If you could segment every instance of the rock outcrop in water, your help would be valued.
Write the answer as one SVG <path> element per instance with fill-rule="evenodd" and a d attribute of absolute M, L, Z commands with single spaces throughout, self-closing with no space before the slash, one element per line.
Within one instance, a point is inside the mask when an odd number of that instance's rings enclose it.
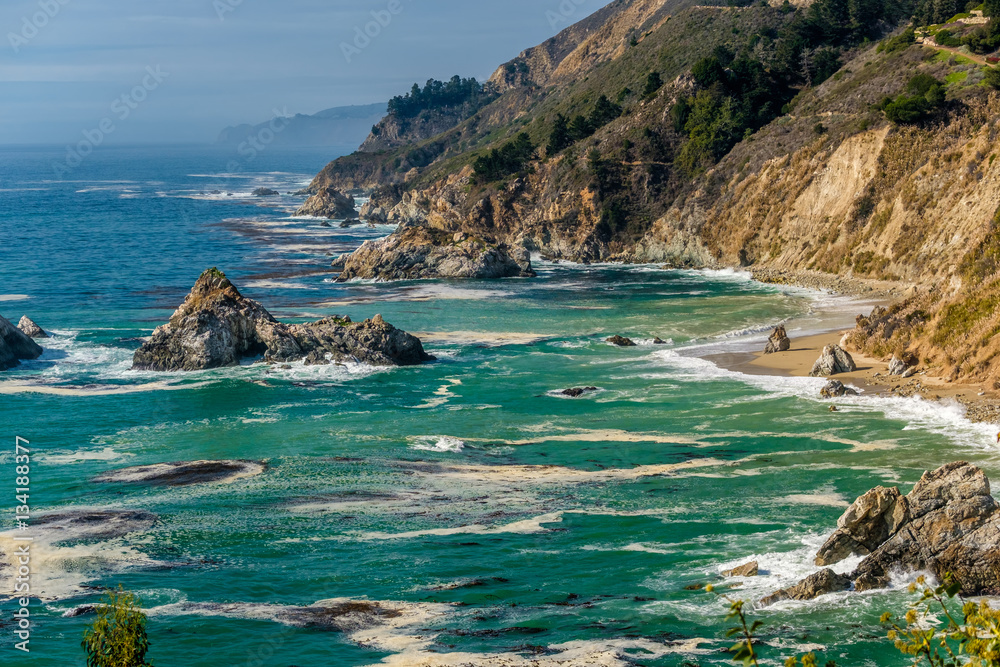
<path fill-rule="evenodd" d="M 990 493 L 990 483 L 981 469 L 966 462 L 955 462 L 924 474 L 909 494 L 904 497 L 897 488 L 877 487 L 858 498 L 839 520 L 837 529 L 817 553 L 816 564 L 822 566 L 834 565 L 852 556 L 865 556 L 856 569 L 847 575 L 838 575 L 829 569 L 813 575 L 797 585 L 761 600 L 764 605 L 786 599 L 807 599 L 838 590 L 868 590 L 888 586 L 891 572 L 928 570 L 941 581 L 950 572 L 960 584 L 964 595 L 998 595 L 1000 591 L 1000 507 Z"/>
<path fill-rule="evenodd" d="M 320 190 L 309 198 L 303 206 L 295 214 L 299 216 L 308 216 L 323 217 L 333 219 L 352 219 L 357 217 L 354 199 L 331 187 Z"/>
<path fill-rule="evenodd" d="M 618 347 L 637 347 L 636 343 L 630 339 L 620 335 L 616 335 L 606 339 L 605 342 L 606 342 Z"/>
<path fill-rule="evenodd" d="M 820 393 L 822 398 L 838 398 L 847 395 L 858 395 L 858 391 L 849 387 L 848 387 L 838 380 L 831 380 L 828 384 L 821 389 Z"/>
<path fill-rule="evenodd" d="M 49 335 L 42 329 L 36 323 L 26 316 L 22 316 L 18 324 L 18 329 L 30 338 L 39 339 L 49 338 Z"/>
<path fill-rule="evenodd" d="M 123 483 L 144 484 L 152 486 L 187 486 L 197 484 L 228 482 L 255 476 L 263 473 L 266 468 L 265 462 L 245 460 L 223 460 L 219 461 L 191 461 L 140 466 L 110 471 L 95 478 L 94 481 L 100 483 Z"/>
<path fill-rule="evenodd" d="M 343 267 L 338 281 L 343 282 L 353 279 L 404 280 L 435 278 L 461 278 L 488 279 L 535 276 L 528 251 L 522 248 L 513 249 L 501 244 L 492 244 L 481 238 L 461 233 L 450 233 L 418 225 L 406 227 L 385 238 L 366 242 L 356 251 L 337 260 L 333 267 Z"/>
<path fill-rule="evenodd" d="M 186 299 L 167 323 L 154 331 L 152 338 L 135 353 L 133 370 L 190 371 L 238 365 L 243 359 L 261 356 L 268 362 L 287 362 L 303 360 L 309 365 L 351 360 L 380 366 L 415 365 L 432 359 L 425 351 L 417 338 L 388 324 L 378 315 L 362 323 L 352 323 L 349 318 L 329 318 L 305 325 L 290 325 L 279 322 L 256 301 L 243 297 L 221 271 L 211 269 L 203 273 Z"/>
<path fill-rule="evenodd" d="M 856 371 L 857 367 L 851 355 L 838 345 L 829 345 L 823 348 L 821 356 L 814 365 L 810 373 L 811 377 L 829 376 L 841 373 L 847 373 Z"/>
<path fill-rule="evenodd" d="M 775 329 L 769 338 L 763 354 L 771 354 L 788 351 L 791 347 L 791 343 L 784 326 L 780 325 Z"/>
<path fill-rule="evenodd" d="M 30 360 L 38 358 L 43 352 L 42 348 L 30 337 L 0 315 L 0 372 L 18 366 L 22 360 Z"/>

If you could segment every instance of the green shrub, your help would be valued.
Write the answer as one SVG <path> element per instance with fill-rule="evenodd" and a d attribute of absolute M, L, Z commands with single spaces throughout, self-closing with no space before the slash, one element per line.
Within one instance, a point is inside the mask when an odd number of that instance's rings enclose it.
<path fill-rule="evenodd" d="M 480 184 L 500 180 L 516 173 L 524 171 L 536 155 L 536 148 L 527 133 L 521 133 L 513 140 L 505 144 L 498 149 L 493 149 L 486 155 L 479 157 L 473 164 L 475 172 L 475 181 Z"/>
<path fill-rule="evenodd" d="M 915 29 L 911 25 L 903 33 L 880 44 L 877 50 L 881 52 L 892 53 L 903 50 L 914 44 L 916 40 L 915 35 Z"/>
<path fill-rule="evenodd" d="M 87 667 L 153 667 L 146 659 L 149 644 L 146 628 L 147 617 L 139 608 L 139 599 L 120 588 L 116 591 L 109 591 L 105 597 L 105 603 L 97 609 L 98 618 L 84 633 L 83 646 L 87 654 Z"/>
<path fill-rule="evenodd" d="M 906 92 L 894 99 L 884 98 L 879 107 L 884 112 L 887 119 L 896 124 L 910 124 L 918 122 L 943 105 L 945 101 L 945 85 L 940 81 L 927 73 L 920 73 L 913 77 L 908 84 Z"/>
<path fill-rule="evenodd" d="M 1000 89 L 1000 68 L 992 67 L 986 70 L 984 78 L 985 83 L 995 89 Z"/>
<path fill-rule="evenodd" d="M 648 74 L 643 94 L 644 97 L 648 98 L 652 96 L 663 87 L 663 82 L 660 73 L 655 71 Z"/>

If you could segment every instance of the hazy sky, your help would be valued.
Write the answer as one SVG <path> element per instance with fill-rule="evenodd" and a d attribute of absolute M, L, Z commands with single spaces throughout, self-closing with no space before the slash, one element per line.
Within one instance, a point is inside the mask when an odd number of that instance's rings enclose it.
<path fill-rule="evenodd" d="M 606 4 L 608 0 L 185 0 L 4 0 L 0 9 L 0 24 L 4 37 L 0 49 L 0 143 L 61 143 L 78 139 L 84 131 L 95 129 L 107 118 L 116 126 L 108 141 L 178 141 L 211 142 L 226 125 L 267 120 L 275 109 L 308 114 L 330 107 L 383 101 L 431 77 L 443 79 L 455 74 L 487 78 L 498 65 Z M 378 34 L 366 45 L 356 34 L 356 28 Z"/>

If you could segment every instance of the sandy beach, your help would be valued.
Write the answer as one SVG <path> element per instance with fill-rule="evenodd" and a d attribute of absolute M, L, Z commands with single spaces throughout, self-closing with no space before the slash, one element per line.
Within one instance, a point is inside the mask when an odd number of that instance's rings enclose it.
<path fill-rule="evenodd" d="M 976 422 L 1000 423 L 1000 392 L 978 385 L 954 383 L 922 371 L 907 379 L 888 375 L 888 362 L 873 358 L 851 351 L 858 371 L 833 376 L 843 383 L 860 389 L 867 395 L 919 396 L 932 400 L 955 400 L 966 406 L 969 419 Z M 751 375 L 769 375 L 783 377 L 806 377 L 825 346 L 839 343 L 848 330 L 835 330 L 824 333 L 799 337 L 790 332 L 791 350 L 768 355 L 762 352 L 717 354 L 709 357 L 711 361 L 727 369 Z"/>

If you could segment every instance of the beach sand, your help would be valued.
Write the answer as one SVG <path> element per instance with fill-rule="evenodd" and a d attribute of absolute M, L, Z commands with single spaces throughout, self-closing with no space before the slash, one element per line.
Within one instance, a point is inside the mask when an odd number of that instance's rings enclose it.
<path fill-rule="evenodd" d="M 888 376 L 888 362 L 873 358 L 851 351 L 857 366 L 857 372 L 834 375 L 833 378 L 863 391 L 865 395 L 919 396 L 932 400 L 956 400 L 967 407 L 969 418 L 974 421 L 1000 422 L 1000 392 L 982 386 L 950 382 L 946 379 L 921 372 L 908 379 Z M 839 344 L 847 330 L 838 330 L 797 338 L 792 334 L 790 351 L 766 355 L 760 352 L 714 354 L 707 359 L 726 369 L 751 375 L 768 375 L 782 377 L 806 377 L 825 346 Z"/>

